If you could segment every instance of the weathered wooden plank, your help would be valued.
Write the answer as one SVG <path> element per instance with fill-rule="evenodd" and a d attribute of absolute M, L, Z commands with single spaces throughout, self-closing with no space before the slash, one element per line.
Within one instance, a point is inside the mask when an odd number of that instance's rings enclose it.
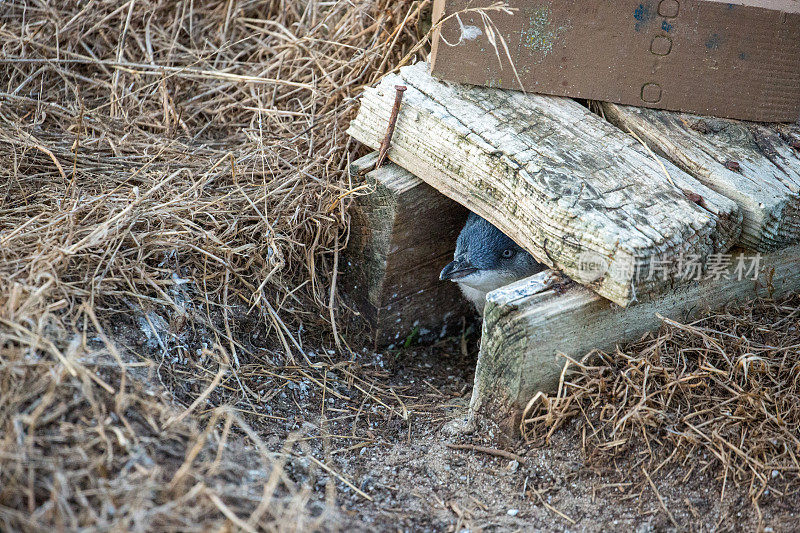
<path fill-rule="evenodd" d="M 378 87 L 366 90 L 358 116 L 351 124 L 349 134 L 373 148 L 379 146 L 387 126 L 397 84 L 408 85 L 389 156 L 393 160 L 444 193 L 489 220 L 545 264 L 560 271 L 624 306 L 644 292 L 661 290 L 670 281 L 646 276 L 653 261 L 669 260 L 682 253 L 704 255 L 728 249 L 739 238 L 741 215 L 736 205 L 667 162 L 652 155 L 630 137 L 570 99 L 441 83 L 430 76 L 422 63 L 385 77 Z M 587 273 L 582 266 L 587 256 L 604 267 Z M 700 206 L 688 197 L 703 196 Z M 666 179 L 664 168 L 672 175 L 672 184 Z"/>
<path fill-rule="evenodd" d="M 351 222 L 350 237 L 343 259 L 342 285 L 346 302 L 360 314 L 360 325 L 367 328 L 365 337 L 372 346 L 384 346 L 403 341 L 416 330 L 422 339 L 440 336 L 447 328 L 458 325 L 462 317 L 474 313 L 454 283 L 439 282 L 439 271 L 452 259 L 457 236 L 467 217 L 467 210 L 403 169 L 389 162 L 377 170 L 373 170 L 377 156 L 374 152 L 351 165 L 351 173 L 362 175 L 372 190 L 369 194 L 358 197 L 350 207 Z"/>
<path fill-rule="evenodd" d="M 694 115 L 603 103 L 602 107 L 607 118 L 625 131 L 632 131 L 647 143 L 657 153 L 665 157 L 712 189 L 735 201 L 743 213 L 742 245 L 754 250 L 769 251 L 800 242 L 800 143 L 800 128 L 796 125 L 768 125 L 731 120 L 699 117 Z"/>
<path fill-rule="evenodd" d="M 728 303 L 770 294 L 776 297 L 800 291 L 800 246 L 794 246 L 761 256 L 751 253 L 731 255 L 730 279 L 704 279 L 679 286 L 676 290 L 625 309 L 616 306 L 583 287 L 571 282 L 556 287 L 544 282 L 549 274 L 545 272 L 492 292 L 487 296 L 482 339 L 471 404 L 472 413 L 487 414 L 509 429 L 515 428 L 521 410 L 537 391 L 554 392 L 566 360 L 560 353 L 579 360 L 593 349 L 613 350 L 616 344 L 640 338 L 646 332 L 657 329 L 661 323 L 659 316 L 679 320 L 689 319 L 700 310 L 721 307 Z M 744 268 L 745 279 L 739 280 L 736 270 L 741 256 Z M 753 272 L 746 272 L 751 267 L 755 267 Z"/>

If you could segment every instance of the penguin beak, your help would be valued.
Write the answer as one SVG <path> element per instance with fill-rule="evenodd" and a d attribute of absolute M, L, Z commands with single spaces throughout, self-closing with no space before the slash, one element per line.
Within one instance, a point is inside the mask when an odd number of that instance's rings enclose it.
<path fill-rule="evenodd" d="M 476 272 L 478 269 L 472 265 L 468 260 L 454 260 L 446 266 L 443 269 L 440 274 L 440 280 L 450 280 L 454 281 L 467 276 Z"/>

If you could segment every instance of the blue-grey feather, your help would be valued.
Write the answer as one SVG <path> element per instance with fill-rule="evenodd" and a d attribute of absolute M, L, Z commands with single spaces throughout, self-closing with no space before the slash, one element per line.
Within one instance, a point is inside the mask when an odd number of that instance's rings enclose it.
<path fill-rule="evenodd" d="M 471 301 L 482 314 L 486 293 L 518 280 L 532 275 L 544 269 L 530 254 L 489 222 L 476 214 L 470 213 L 466 223 L 458 237 L 453 262 L 442 271 L 442 279 L 451 279 L 459 284 L 465 296 Z M 460 272 L 458 276 L 452 275 L 453 271 Z"/>
<path fill-rule="evenodd" d="M 485 219 L 474 213 L 470 212 L 466 224 L 458 236 L 455 254 L 455 258 L 464 258 L 477 268 L 483 270 L 494 270 L 511 267 L 512 263 L 502 256 L 504 250 L 512 250 L 514 254 L 524 254 L 530 258 L 531 262 L 535 262 L 530 254 Z"/>

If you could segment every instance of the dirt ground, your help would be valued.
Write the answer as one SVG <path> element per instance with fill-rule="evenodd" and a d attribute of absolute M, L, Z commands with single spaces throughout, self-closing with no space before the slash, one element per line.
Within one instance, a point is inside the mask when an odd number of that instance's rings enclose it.
<path fill-rule="evenodd" d="M 259 401 L 238 402 L 237 409 L 258 432 L 273 452 L 281 451 L 288 439 L 300 450 L 287 464 L 286 471 L 292 480 L 308 490 L 308 508 L 313 513 L 325 508 L 326 499 L 335 494 L 335 512 L 325 526 L 333 530 L 401 531 L 758 531 L 790 531 L 797 530 L 798 495 L 771 498 L 768 490 L 756 511 L 743 487 L 723 486 L 720 472 L 693 472 L 687 466 L 664 468 L 649 478 L 645 475 L 631 476 L 649 453 L 644 449 L 612 464 L 588 463 L 581 449 L 581 430 L 577 420 L 556 431 L 550 445 L 537 447 L 525 444 L 518 436 L 509 438 L 487 420 L 479 420 L 475 429 L 464 431 L 477 354 L 477 324 L 472 325 L 458 338 L 449 338 L 433 346 L 378 353 L 362 352 L 361 358 L 338 365 L 349 368 L 352 386 L 330 374 L 328 383 L 334 394 L 322 390 L 325 375 L 313 375 L 309 369 L 263 366 L 270 359 L 267 351 L 261 361 L 243 361 L 240 376 L 247 376 L 250 365 L 261 365 L 258 374 L 245 386 L 272 390 L 279 381 L 278 391 Z M 162 362 L 157 375 L 174 396 L 188 406 L 202 387 L 175 380 L 175 376 L 194 374 L 190 361 L 177 359 Z M 116 331 L 128 346 L 147 346 L 147 340 L 139 327 L 122 322 Z M 470 449 L 450 449 L 448 444 L 481 446 L 518 455 L 520 461 Z M 217 406 L 231 400 L 236 386 L 216 390 L 209 401 Z M 334 473 L 316 467 L 307 457 L 315 457 L 332 468 Z"/>

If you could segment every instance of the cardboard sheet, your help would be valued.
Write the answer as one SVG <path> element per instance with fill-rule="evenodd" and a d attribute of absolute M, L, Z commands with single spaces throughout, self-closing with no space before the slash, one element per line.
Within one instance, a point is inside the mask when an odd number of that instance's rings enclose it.
<path fill-rule="evenodd" d="M 434 21 L 445 19 L 435 37 L 431 59 L 433 76 L 457 82 L 574 97 L 747 120 L 773 122 L 793 122 L 800 119 L 800 0 L 742 0 L 727 2 L 713 0 L 510 0 L 511 14 L 487 9 L 495 0 L 435 0 Z"/>

